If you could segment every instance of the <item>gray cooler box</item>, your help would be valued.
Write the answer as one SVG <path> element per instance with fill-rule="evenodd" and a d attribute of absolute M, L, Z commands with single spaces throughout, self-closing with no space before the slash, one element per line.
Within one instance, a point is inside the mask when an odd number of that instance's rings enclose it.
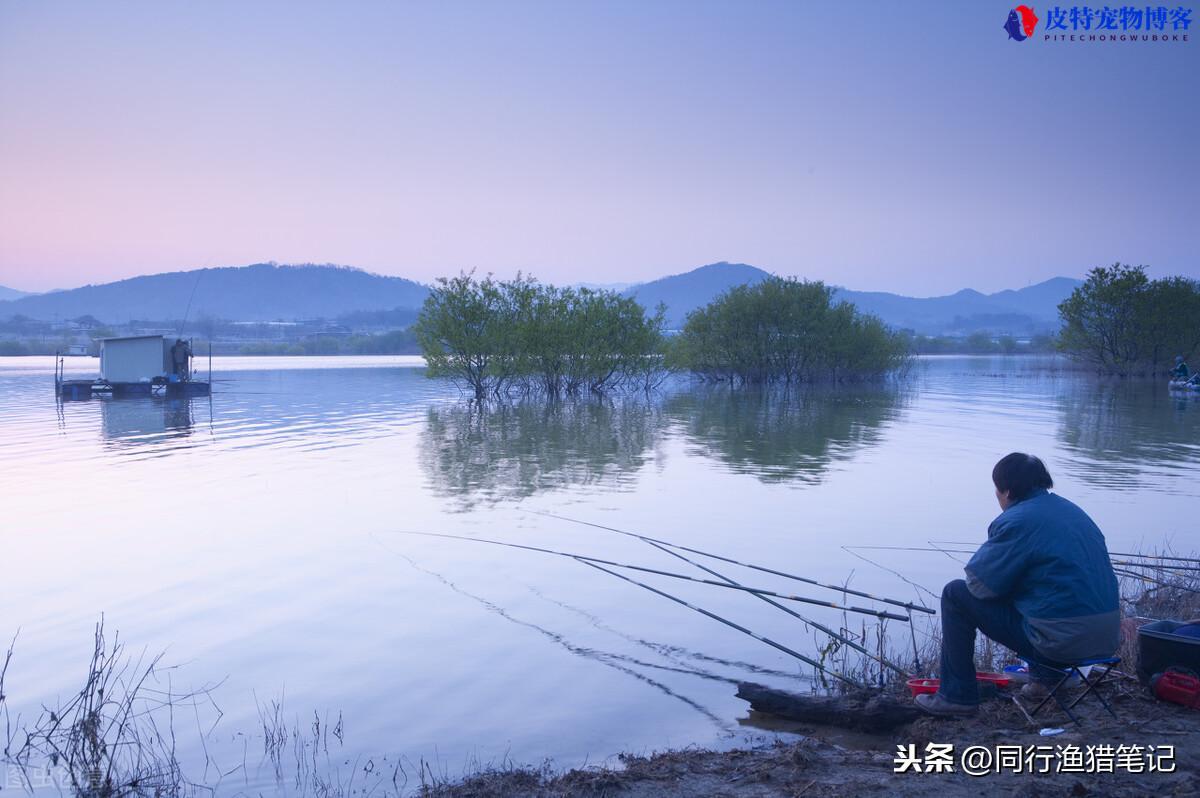
<path fill-rule="evenodd" d="M 1185 624 L 1177 621 L 1163 620 L 1144 625 L 1138 629 L 1138 660 L 1137 675 L 1145 685 L 1154 674 L 1163 672 L 1172 667 L 1189 669 L 1200 675 L 1200 624 Z"/>

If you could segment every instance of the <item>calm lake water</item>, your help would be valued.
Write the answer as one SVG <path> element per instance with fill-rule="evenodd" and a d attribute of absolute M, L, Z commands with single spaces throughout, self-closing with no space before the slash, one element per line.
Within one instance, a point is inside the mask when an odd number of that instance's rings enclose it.
<path fill-rule="evenodd" d="M 841 548 L 854 545 L 927 546 L 929 541 L 979 541 L 997 511 L 988 475 L 995 459 L 1016 448 L 1043 456 L 1061 492 L 1093 514 L 1114 550 L 1167 545 L 1192 550 L 1200 511 L 1200 397 L 1172 397 L 1159 383 L 1105 384 L 1062 370 L 1054 359 L 927 358 L 897 387 L 784 397 L 676 384 L 656 396 L 471 410 L 451 385 L 426 378 L 416 358 L 229 358 L 216 360 L 212 399 L 54 402 L 50 358 L 0 358 L 0 636 L 20 633 L 6 685 L 11 705 L 28 711 L 77 689 L 86 673 L 93 626 L 101 615 L 135 653 L 164 651 L 172 690 L 219 682 L 212 695 L 223 714 L 204 744 L 223 770 L 248 762 L 221 782 L 229 788 L 262 790 L 271 784 L 258 708 L 279 700 L 288 722 L 342 717 L 343 744 L 331 744 L 328 765 L 347 771 L 429 759 L 435 772 L 457 774 L 471 761 L 595 763 L 619 751 L 737 744 L 770 732 L 750 726 L 730 680 L 746 678 L 803 689 L 808 667 L 698 614 L 570 559 L 403 532 L 434 532 L 493 538 L 683 571 L 690 567 L 636 540 L 533 513 L 547 512 L 635 531 L 907 600 L 931 598 L 887 569 L 933 591 L 962 572 L 957 559 L 942 553 L 863 551 L 878 567 Z M 644 575 L 643 580 L 810 654 L 822 640 L 797 622 L 745 594 Z M 834 593 L 730 567 L 730 575 L 751 584 L 837 600 Z M 194 755 L 212 713 L 186 720 L 178 744 Z M 833 626 L 844 620 L 834 611 L 797 605 L 798 610 Z M 96 360 L 78 359 L 68 370 L 94 373 Z"/>

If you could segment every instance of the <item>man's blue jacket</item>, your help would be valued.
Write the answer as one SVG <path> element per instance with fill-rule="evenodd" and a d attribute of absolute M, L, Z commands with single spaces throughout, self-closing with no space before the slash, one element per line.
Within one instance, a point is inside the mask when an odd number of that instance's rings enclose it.
<path fill-rule="evenodd" d="M 968 589 L 978 599 L 1006 601 L 1014 605 L 1024 619 L 1026 633 L 1036 648 L 1051 662 L 1066 663 L 1094 657 L 1111 656 L 1120 644 L 1120 621 L 1117 582 L 1101 531 L 1082 509 L 1064 498 L 1039 489 L 1000 514 L 989 526 L 988 538 L 965 567 Z"/>

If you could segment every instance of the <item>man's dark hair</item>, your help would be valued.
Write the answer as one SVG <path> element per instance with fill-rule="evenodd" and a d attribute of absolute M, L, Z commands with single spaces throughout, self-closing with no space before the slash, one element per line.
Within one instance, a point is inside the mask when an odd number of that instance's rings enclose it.
<path fill-rule="evenodd" d="M 1038 489 L 1048 489 L 1053 487 L 1053 481 L 1043 462 L 1035 456 L 1018 452 L 1014 452 L 1002 458 L 993 468 L 992 477 L 996 489 L 1002 493 L 1007 492 L 1011 501 L 1021 501 Z"/>

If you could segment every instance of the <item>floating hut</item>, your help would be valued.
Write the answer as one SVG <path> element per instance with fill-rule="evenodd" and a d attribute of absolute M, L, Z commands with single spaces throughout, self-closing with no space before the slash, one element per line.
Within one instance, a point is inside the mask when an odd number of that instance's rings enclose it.
<path fill-rule="evenodd" d="M 64 399 L 86 399 L 97 393 L 116 397 L 161 395 L 172 396 L 207 396 L 211 389 L 211 345 L 209 353 L 209 381 L 193 379 L 191 347 L 189 341 L 187 361 L 183 369 L 176 370 L 173 348 L 176 341 L 160 334 L 106 338 L 100 341 L 100 373 L 98 378 L 65 380 L 61 354 L 56 361 L 55 379 L 56 395 Z"/>

